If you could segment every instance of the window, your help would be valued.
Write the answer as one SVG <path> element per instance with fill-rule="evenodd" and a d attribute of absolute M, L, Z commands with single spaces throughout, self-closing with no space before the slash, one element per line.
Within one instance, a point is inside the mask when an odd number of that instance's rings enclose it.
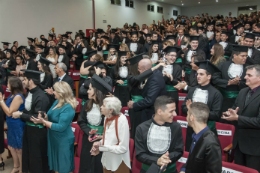
<path fill-rule="evenodd" d="M 134 2 L 131 0 L 125 0 L 125 4 L 127 7 L 134 8 Z"/>
<path fill-rule="evenodd" d="M 178 11 L 177 10 L 173 10 L 173 16 L 178 16 Z"/>
<path fill-rule="evenodd" d="M 163 13 L 163 7 L 161 7 L 157 6 L 157 12 L 159 13 Z"/>
<path fill-rule="evenodd" d="M 111 0 L 111 4 L 117 5 L 121 5 L 121 0 Z"/>
<path fill-rule="evenodd" d="M 147 5 L 147 10 L 150 11 L 154 12 L 154 5 Z"/>

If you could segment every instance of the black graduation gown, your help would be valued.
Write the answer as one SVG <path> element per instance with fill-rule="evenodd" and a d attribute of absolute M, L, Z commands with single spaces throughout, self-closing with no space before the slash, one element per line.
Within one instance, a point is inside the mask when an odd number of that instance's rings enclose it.
<path fill-rule="evenodd" d="M 184 80 L 186 81 L 190 80 L 189 79 L 190 74 L 191 68 L 190 62 L 191 63 L 187 56 L 189 52 L 191 49 L 192 48 L 187 48 L 189 49 L 185 52 L 184 53 L 184 57 L 182 61 L 182 70 L 186 71 L 185 72 L 185 75 Z M 195 50 L 193 51 L 197 53 L 195 54 L 198 54 L 204 56 L 204 59 L 206 59 L 206 55 L 204 51 L 200 49 Z"/>
<path fill-rule="evenodd" d="M 139 41 L 138 42 L 142 45 L 146 44 L 145 43 L 145 41 L 142 35 L 140 38 L 139 36 Z"/>
<path fill-rule="evenodd" d="M 26 47 L 29 48 L 31 50 L 35 51 L 35 46 L 31 45 Z"/>
<path fill-rule="evenodd" d="M 121 43 L 123 43 L 123 41 L 125 38 L 125 44 L 127 44 L 131 42 L 131 40 L 127 37 L 123 38 L 121 39 Z"/>
<path fill-rule="evenodd" d="M 206 38 L 201 35 L 199 37 L 199 42 L 198 49 L 199 49 L 205 52 L 205 54 L 208 50 L 208 47 L 209 43 L 207 38 Z"/>
<path fill-rule="evenodd" d="M 207 173 L 211 172 L 220 173 L 222 172 L 222 159 L 221 146 L 219 141 L 218 136 L 208 129 L 202 135 L 197 142 L 192 151 L 191 153 L 189 148 L 189 155 L 186 164 L 183 165 L 182 168 L 186 168 L 185 173 Z"/>
<path fill-rule="evenodd" d="M 83 61 L 83 56 L 82 52 L 83 48 L 81 45 L 82 44 L 78 45 L 80 46 L 76 45 L 73 51 L 72 55 L 75 54 L 79 57 L 76 58 L 75 64 L 76 70 L 80 70 L 81 64 Z"/>
<path fill-rule="evenodd" d="M 16 66 L 17 64 L 15 59 L 11 57 L 10 58 L 8 64 L 7 72 L 6 81 L 8 81 L 8 78 L 11 76 L 15 76 L 9 72 L 14 71 L 16 70 Z"/>
<path fill-rule="evenodd" d="M 140 43 L 136 42 L 138 46 L 137 45 L 137 49 L 134 53 L 137 55 L 143 53 L 143 47 Z M 131 51 L 130 48 L 130 44 L 131 46 L 132 40 L 129 44 L 128 42 L 127 45 L 130 51 Z"/>
<path fill-rule="evenodd" d="M 197 71 L 193 70 L 191 70 L 191 72 L 189 76 L 189 80 L 185 81 L 187 83 L 188 87 L 187 86 L 187 91 L 189 91 L 189 89 L 198 85 L 197 76 Z"/>
<path fill-rule="evenodd" d="M 119 40 L 116 36 L 114 39 L 110 38 L 109 41 L 110 44 L 117 44 L 118 46 L 119 42 Z"/>
<path fill-rule="evenodd" d="M 28 60 L 27 59 L 26 66 L 27 68 L 25 69 L 30 70 L 38 71 L 37 64 L 32 57 Z M 27 64 L 28 62 L 28 66 Z"/>
<path fill-rule="evenodd" d="M 6 115 L 1 106 L 0 108 L 0 153 L 1 155 L 4 151 L 5 149 L 4 138 L 5 140 L 4 135 L 4 124 L 5 120 L 3 119 L 5 119 L 5 115 Z M 0 91 L 2 94 L 3 96 L 4 92 L 2 86 L 0 86 Z"/>
<path fill-rule="evenodd" d="M 210 110 L 208 121 L 211 121 L 218 122 L 221 117 L 222 113 L 221 110 L 223 99 L 223 97 L 221 93 L 215 88 L 210 84 L 209 84 L 205 86 L 201 86 L 199 85 L 190 89 L 181 107 L 182 109 L 182 113 L 183 113 L 187 115 L 188 109 L 186 105 L 186 101 L 190 99 L 191 99 L 192 102 L 194 102 L 195 89 L 197 92 L 197 89 L 207 90 L 208 91 L 208 95 L 207 98 L 204 97 L 200 99 L 205 99 L 206 102 Z M 192 131 L 194 130 L 190 127 L 187 128 L 186 138 L 185 151 L 189 151 L 192 141 L 192 135 L 194 131 Z M 215 127 L 212 127 L 211 129 L 217 136 L 217 132 Z M 195 101 L 203 101 L 201 100 L 195 99 L 197 100 Z"/>
<path fill-rule="evenodd" d="M 38 60 L 35 61 L 39 61 L 40 57 L 46 58 L 46 54 L 43 52 L 41 53 L 36 55 L 36 60 L 38 56 L 38 59 Z M 37 55 L 41 55 L 39 56 Z"/>
<path fill-rule="evenodd" d="M 230 57 L 232 53 L 233 49 L 233 45 L 232 47 L 231 43 L 227 42 L 224 42 L 228 44 L 227 45 L 224 49 L 224 56 L 227 60 L 228 58 L 226 57 Z"/>
<path fill-rule="evenodd" d="M 246 83 L 245 85 L 246 80 L 244 78 L 246 74 L 246 68 L 245 70 L 246 65 L 243 65 L 243 72 L 240 74 L 241 76 L 238 75 L 241 79 L 238 85 L 227 85 L 229 80 L 235 79 L 233 78 L 228 70 L 233 71 L 230 66 L 235 64 L 231 61 L 227 61 L 221 64 L 220 64 L 219 68 L 221 72 L 214 73 L 214 74 L 212 77 L 212 83 L 216 86 L 221 87 L 219 88 L 222 93 L 223 97 L 223 103 L 221 112 L 225 112 L 228 109 L 232 107 L 236 99 L 236 97 L 231 97 L 224 93 L 229 92 L 237 92 L 237 94 L 238 94 L 240 90 L 246 87 Z M 221 118 L 221 122 L 223 122 L 222 120 Z"/>
<path fill-rule="evenodd" d="M 44 90 L 49 88 L 53 86 L 53 79 L 52 74 L 45 73 L 44 79 L 43 80 L 39 85 L 40 88 L 44 91 Z"/>
<path fill-rule="evenodd" d="M 260 64 L 260 51 L 254 48 L 252 48 L 252 55 L 250 58 L 248 55 L 246 62 L 248 65 Z"/>
<path fill-rule="evenodd" d="M 167 95 L 173 98 L 174 98 L 176 106 L 176 112 L 178 116 L 179 110 L 178 105 L 179 99 L 178 90 L 173 87 L 179 83 L 182 79 L 182 71 L 181 67 L 177 64 L 171 64 L 172 68 L 173 69 L 171 75 L 173 76 L 173 80 L 171 82 L 171 79 L 166 76 L 164 76 L 164 78 L 167 90 Z M 159 69 L 163 74 L 163 69 L 165 68 L 161 67 Z M 167 67 L 169 68 L 168 64 Z M 175 91 L 172 91 L 173 90 Z"/>
<path fill-rule="evenodd" d="M 233 44 L 238 44 L 238 42 L 236 42 L 236 36 L 238 36 L 238 34 L 234 34 L 236 35 L 232 35 L 229 40 L 230 43 Z"/>
<path fill-rule="evenodd" d="M 102 152 L 101 152 L 96 156 L 91 156 L 90 151 L 93 145 L 93 142 L 89 142 L 88 137 L 89 137 L 89 133 L 91 130 L 91 128 L 87 124 L 94 125 L 89 122 L 87 117 L 88 115 L 86 111 L 85 110 L 89 100 L 84 104 L 84 105 L 81 110 L 78 121 L 78 125 L 79 125 L 81 129 L 84 133 L 82 141 L 82 146 L 80 158 L 80 164 L 79 173 L 103 173 L 103 167 L 101 162 Z M 97 125 L 99 126 L 103 126 L 104 122 L 104 116 L 101 115 L 101 119 L 99 124 Z"/>
<path fill-rule="evenodd" d="M 122 107 L 128 106 L 127 105 L 127 103 L 130 99 L 130 95 L 129 88 L 127 86 L 128 67 L 127 66 L 119 67 L 119 69 L 121 68 L 125 68 L 127 69 L 127 73 L 126 77 L 120 77 L 126 75 L 124 74 L 120 74 L 120 72 L 118 72 L 118 76 L 116 76 L 117 71 L 115 66 L 111 68 L 111 71 L 110 76 L 113 82 L 113 86 L 115 86 L 114 93 L 115 96 L 121 101 L 122 105 Z M 123 86 L 118 84 L 116 81 L 119 80 L 126 81 L 126 82 Z"/>
<path fill-rule="evenodd" d="M 164 79 L 162 73 L 157 69 L 152 72 L 148 72 L 153 70 L 150 69 L 145 72 L 149 73 L 153 73 L 147 78 L 147 80 L 142 90 L 142 96 L 144 99 L 133 104 L 133 109 L 136 111 L 142 111 L 142 122 L 143 122 L 150 119 L 155 112 L 154 109 L 154 103 L 157 97 L 159 96 L 166 95 L 167 93 Z M 135 79 L 142 81 L 143 81 L 143 79 L 141 80 L 138 78 Z"/>
<path fill-rule="evenodd" d="M 47 108 L 49 104 L 49 100 L 45 93 L 38 87 L 35 88 L 31 89 L 28 94 L 31 93 L 32 97 L 31 110 L 29 110 L 29 111 L 25 109 L 20 117 L 22 121 L 25 121 L 26 123 L 23 134 L 23 144 L 22 161 L 23 159 L 22 166 L 22 171 L 24 172 L 39 173 L 49 173 L 48 159 L 47 154 L 47 130 L 45 127 L 41 128 L 34 126 L 27 125 L 27 122 L 33 123 L 29 120 L 31 116 L 38 117 L 38 111 L 45 111 L 47 114 Z"/>
<path fill-rule="evenodd" d="M 58 63 L 62 62 L 63 63 L 67 66 L 67 72 L 70 68 L 70 59 L 66 53 L 62 54 L 64 55 L 59 55 L 58 59 Z M 60 60 L 59 57 L 62 56 L 64 57 Z"/>
<path fill-rule="evenodd" d="M 175 164 L 178 160 L 183 154 L 183 139 L 181 126 L 177 122 L 167 123 L 163 124 L 165 125 L 160 125 L 156 123 L 153 117 L 151 119 L 144 122 L 137 127 L 135 139 L 136 159 L 143 164 L 150 166 L 154 162 L 157 166 L 157 160 L 164 154 L 168 151 L 169 153 L 169 157 L 172 162 L 170 165 Z M 141 169 L 140 173 L 145 173 L 145 170 Z M 160 129 L 164 127 L 164 131 Z"/>

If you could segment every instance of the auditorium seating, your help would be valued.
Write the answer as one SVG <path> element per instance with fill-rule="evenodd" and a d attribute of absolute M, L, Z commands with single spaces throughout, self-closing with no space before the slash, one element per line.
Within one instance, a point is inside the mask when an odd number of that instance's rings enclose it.
<path fill-rule="evenodd" d="M 133 161 L 134 147 L 134 140 L 131 138 L 130 137 L 129 145 L 130 159 L 131 163 Z"/>
<path fill-rule="evenodd" d="M 136 151 L 134 150 L 133 160 L 132 165 L 132 173 L 139 173 L 141 169 L 142 165 L 142 163 L 137 160 L 135 156 L 136 156 Z"/>
<path fill-rule="evenodd" d="M 74 85 L 73 89 L 77 90 L 76 91 L 76 98 L 78 98 L 79 94 L 79 83 L 80 75 L 80 71 L 74 70 L 69 70 L 69 72 L 68 72 L 70 76 L 74 81 Z"/>
<path fill-rule="evenodd" d="M 182 113 L 181 108 L 181 106 L 185 99 L 187 95 L 187 93 L 178 93 L 179 95 L 179 100 L 178 105 L 179 109 L 179 113 L 176 113 L 181 116 L 186 116 L 186 115 Z"/>
<path fill-rule="evenodd" d="M 173 120 L 181 125 L 182 129 L 183 139 L 184 146 L 184 150 L 185 150 L 186 136 L 187 129 L 188 125 L 188 123 L 186 119 L 186 117 L 180 116 L 175 116 Z"/>
<path fill-rule="evenodd" d="M 232 143 L 235 130 L 235 127 L 233 125 L 220 123 L 216 122 L 216 128 L 218 133 L 218 137 L 221 145 L 222 153 L 222 160 L 225 161 L 231 161 L 233 160 L 229 160 L 229 152 L 232 148 Z"/>
<path fill-rule="evenodd" d="M 84 133 L 81 129 L 80 131 L 78 143 L 78 146 L 76 152 L 76 156 L 74 158 L 75 168 L 73 172 L 74 173 L 78 173 L 79 171 L 80 161 L 80 157 L 82 145 L 82 141 Z"/>
<path fill-rule="evenodd" d="M 184 151 L 183 156 L 176 162 L 176 166 L 177 172 L 180 172 L 181 167 L 187 162 L 187 157 L 188 159 L 189 152 Z"/>
<path fill-rule="evenodd" d="M 129 109 L 128 107 L 122 107 L 121 112 L 121 113 L 125 115 L 125 112 L 126 110 L 129 111 Z M 128 117 L 126 114 L 127 121 L 128 119 L 129 129 L 131 128 L 131 124 L 129 114 L 129 112 L 128 113 Z"/>

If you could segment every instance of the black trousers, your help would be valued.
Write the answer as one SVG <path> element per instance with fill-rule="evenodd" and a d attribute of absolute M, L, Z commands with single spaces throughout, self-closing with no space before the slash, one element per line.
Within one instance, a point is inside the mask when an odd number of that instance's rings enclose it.
<path fill-rule="evenodd" d="M 241 165 L 244 166 L 257 170 L 259 173 L 260 171 L 260 156 L 254 156 L 243 153 L 241 151 L 239 147 L 239 145 L 237 145 L 235 149 L 235 154 L 234 158 L 235 160 L 235 164 Z"/>

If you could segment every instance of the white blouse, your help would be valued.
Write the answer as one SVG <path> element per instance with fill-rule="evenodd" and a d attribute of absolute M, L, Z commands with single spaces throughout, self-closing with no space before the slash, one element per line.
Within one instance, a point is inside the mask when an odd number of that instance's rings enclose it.
<path fill-rule="evenodd" d="M 103 139 L 99 142 L 101 142 L 101 147 L 100 145 L 99 150 L 103 152 L 102 158 L 101 161 L 102 164 L 107 170 L 116 171 L 119 167 L 122 162 L 122 161 L 131 169 L 130 161 L 129 144 L 129 129 L 128 120 L 122 113 L 118 119 L 118 133 L 119 143 L 120 144 L 116 145 L 118 142 L 116 135 L 115 126 L 115 120 L 112 121 L 111 125 L 106 127 L 105 133 L 105 137 L 104 146 L 103 143 Z M 104 122 L 107 119 L 105 118 Z"/>

